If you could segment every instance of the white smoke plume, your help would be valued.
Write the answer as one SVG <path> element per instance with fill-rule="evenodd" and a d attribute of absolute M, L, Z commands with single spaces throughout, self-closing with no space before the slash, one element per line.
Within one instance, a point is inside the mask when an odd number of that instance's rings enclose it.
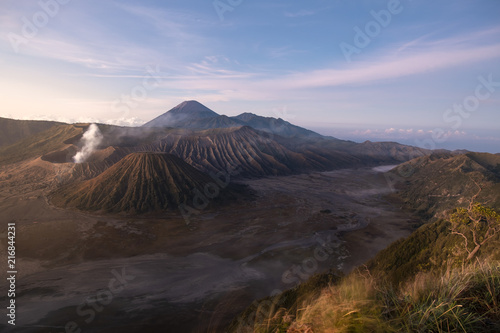
<path fill-rule="evenodd" d="M 91 124 L 88 129 L 83 135 L 82 139 L 83 145 L 82 149 L 73 157 L 74 163 L 81 163 L 85 162 L 88 157 L 95 151 L 101 142 L 103 138 L 103 136 L 99 129 L 99 127 L 95 124 Z"/>

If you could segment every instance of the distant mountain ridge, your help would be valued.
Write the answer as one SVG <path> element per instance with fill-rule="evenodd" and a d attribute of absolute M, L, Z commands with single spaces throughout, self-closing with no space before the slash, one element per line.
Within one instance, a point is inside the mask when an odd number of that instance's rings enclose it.
<path fill-rule="evenodd" d="M 287 137 L 297 136 L 316 137 L 321 137 L 321 135 L 317 133 L 312 131 L 292 124 L 280 118 L 266 117 L 259 116 L 252 113 L 243 113 L 239 115 L 230 118 L 244 123 L 249 126 L 258 130 L 275 134 Z"/>
<path fill-rule="evenodd" d="M 0 166 L 16 172 L 18 163 L 35 176 L 43 169 L 51 191 L 56 190 L 52 202 L 59 206 L 88 210 L 131 213 L 139 213 L 174 208 L 192 193 L 192 185 L 201 184 L 198 180 L 209 181 L 209 174 L 225 174 L 232 180 L 287 175 L 350 168 L 357 168 L 405 162 L 416 156 L 429 155 L 429 150 L 388 142 L 366 142 L 362 144 L 323 136 L 280 119 L 245 113 L 235 117 L 221 116 L 196 101 L 187 101 L 143 126 L 134 128 L 97 124 L 102 136 L 98 144 L 83 163 L 73 163 L 75 154 L 83 148 L 82 136 L 88 132 L 89 124 L 57 124 L 39 133 L 28 136 L 13 144 L 0 148 Z M 167 122 L 179 127 L 156 126 Z M 14 127 L 24 124 L 20 121 L 12 120 Z"/>
<path fill-rule="evenodd" d="M 240 126 L 244 124 L 233 120 L 226 116 L 221 116 L 207 107 L 196 101 L 192 100 L 193 101 L 185 101 L 176 106 L 165 113 L 144 124 L 143 127 L 167 127 L 193 129 L 223 128 Z"/>
<path fill-rule="evenodd" d="M 7 146 L 15 143 L 21 140 L 36 134 L 44 131 L 52 127 L 64 124 L 60 122 L 50 121 L 20 120 L 17 120 L 5 118 L 0 117 L 0 147 Z"/>
<path fill-rule="evenodd" d="M 9 146 L 0 147 L 0 165 L 16 163 L 24 160 L 38 157 L 65 148 L 70 140 L 79 140 L 85 129 L 81 126 L 66 124 L 62 124 L 50 127 L 46 130 L 19 140 Z"/>
<path fill-rule="evenodd" d="M 292 124 L 280 118 L 266 117 L 259 116 L 251 113 L 244 113 L 237 116 L 230 117 L 218 114 L 197 101 L 185 101 L 168 111 L 143 125 L 143 127 L 167 127 L 191 129 L 204 129 L 227 128 L 243 126 L 249 126 L 255 129 L 287 137 L 296 136 L 304 136 L 321 137 L 320 134 Z"/>
<path fill-rule="evenodd" d="M 426 217 L 443 217 L 445 212 L 456 207 L 467 207 L 472 199 L 491 207 L 500 210 L 500 154 L 474 153 L 456 154 L 449 152 L 440 152 L 414 159 L 401 165 L 391 172 L 399 182 L 396 187 L 399 191 L 398 195 L 410 206 Z"/>
<path fill-rule="evenodd" d="M 191 134 L 180 133 L 173 131 L 164 135 L 161 140 L 140 147 L 141 150 L 167 152 L 180 157 L 200 170 L 207 172 L 217 172 L 231 170 L 237 170 L 234 175 L 238 178 L 286 175 L 316 170 L 321 171 L 348 167 L 362 164 L 359 158 L 345 152 L 319 147 L 315 150 L 309 147 L 296 149 L 293 145 L 287 146 L 283 140 L 278 141 L 279 136 L 272 136 L 248 126 L 241 127 L 212 129 L 197 131 Z"/>
<path fill-rule="evenodd" d="M 185 123 L 197 127 L 201 123 L 209 129 L 203 129 L 141 126 L 133 128 L 99 124 L 103 138 L 97 150 L 82 164 L 68 165 L 73 172 L 71 177 L 66 177 L 67 181 L 89 179 L 97 176 L 130 153 L 137 152 L 162 152 L 172 154 L 182 159 L 202 172 L 230 172 L 233 178 L 252 178 L 296 174 L 314 171 L 326 171 L 345 168 L 374 166 L 384 164 L 396 164 L 407 161 L 414 157 L 429 154 L 429 150 L 393 143 L 366 142 L 362 144 L 323 136 L 291 124 L 281 119 L 257 116 L 249 113 L 242 114 L 233 118 L 219 115 L 195 101 L 186 101 L 157 119 L 177 117 L 179 126 Z M 64 163 L 72 164 L 72 158 L 81 147 L 81 135 L 87 130 L 88 124 L 63 124 L 26 138 L 12 145 L 0 149 L 0 165 L 6 165 L 40 157 L 44 161 L 57 164 Z M 238 126 L 232 126 L 236 120 Z M 153 125 L 155 119 L 148 124 Z"/>

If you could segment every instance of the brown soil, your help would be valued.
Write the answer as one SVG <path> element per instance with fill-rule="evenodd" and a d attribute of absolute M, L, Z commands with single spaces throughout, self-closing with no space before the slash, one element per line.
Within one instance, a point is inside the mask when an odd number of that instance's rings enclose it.
<path fill-rule="evenodd" d="M 126 323 L 130 318 L 115 317 L 116 311 L 136 313 L 135 322 L 157 323 L 157 328 L 168 323 L 168 318 L 181 315 L 183 320 L 177 322 L 181 331 L 202 331 L 196 323 L 222 325 L 254 300 L 268 295 L 275 289 L 283 290 L 303 281 L 310 275 L 333 267 L 347 272 L 367 260 L 396 239 L 410 234 L 414 222 L 409 214 L 384 198 L 390 191 L 383 175 L 369 169 L 349 170 L 260 179 L 245 182 L 258 194 L 254 201 L 241 200 L 223 208 L 201 210 L 186 220 L 177 212 L 140 216 L 94 215 L 51 207 L 45 197 L 57 179 L 58 168 L 40 160 L 16 166 L 23 171 L 24 177 L 17 176 L 13 167 L 0 169 L 0 184 L 1 234 L 5 235 L 7 223 L 13 220 L 17 223 L 16 241 L 19 290 L 19 326 L 35 324 L 57 324 L 61 314 L 69 311 L 76 320 L 83 321 L 74 311 L 83 298 L 91 296 L 108 283 L 112 267 L 126 267 L 137 276 L 137 281 L 101 313 L 101 320 L 88 324 L 94 328 L 106 318 L 117 327 L 123 326 L 123 332 L 141 331 Z M 301 267 L 301 273 L 288 280 L 282 277 L 294 267 Z M 6 256 L 6 237 L 1 237 L 0 256 Z M 317 260 L 319 251 L 325 255 Z"/>

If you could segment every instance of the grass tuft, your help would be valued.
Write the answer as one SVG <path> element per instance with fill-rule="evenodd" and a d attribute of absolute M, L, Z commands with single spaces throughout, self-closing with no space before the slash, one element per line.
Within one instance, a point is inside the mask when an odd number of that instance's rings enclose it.
<path fill-rule="evenodd" d="M 410 281 L 397 287 L 390 283 L 381 281 L 369 274 L 358 272 L 353 273 L 338 282 L 325 287 L 314 297 L 301 297 L 302 301 L 289 308 L 283 307 L 266 316 L 261 317 L 266 319 L 258 323 L 254 321 L 252 327 L 240 327 L 240 332 L 292 333 L 305 332 L 323 333 L 336 332 L 343 333 L 372 332 L 433 332 L 437 333 L 452 332 L 500 332 L 500 266 L 496 264 L 478 262 L 461 268 L 450 269 L 442 273 L 434 272 L 420 273 Z"/>

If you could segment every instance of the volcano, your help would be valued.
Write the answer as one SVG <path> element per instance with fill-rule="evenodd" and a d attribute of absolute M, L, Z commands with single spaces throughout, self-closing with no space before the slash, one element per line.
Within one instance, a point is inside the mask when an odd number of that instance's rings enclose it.
<path fill-rule="evenodd" d="M 202 104 L 196 101 L 185 101 L 163 114 L 143 125 L 143 127 L 163 127 L 186 128 L 198 128 L 202 129 L 218 127 L 227 127 L 238 126 L 239 124 L 226 118 L 224 122 L 219 120 L 221 116 Z"/>
<path fill-rule="evenodd" d="M 196 193 L 204 192 L 208 183 L 213 193 L 215 181 L 208 175 L 199 171 L 176 156 L 164 153 L 133 153 L 128 155 L 100 175 L 92 179 L 58 189 L 51 196 L 51 201 L 53 205 L 89 211 L 140 213 L 177 208 L 182 203 L 192 203 Z M 216 200 L 223 199 L 229 195 L 230 190 L 221 188 Z"/>
<path fill-rule="evenodd" d="M 190 101 L 185 101 L 163 114 L 143 125 L 143 127 L 154 127 L 158 128 L 165 127 L 203 130 L 208 129 L 228 128 L 246 126 L 262 131 L 275 134 L 286 137 L 294 137 L 299 136 L 321 138 L 320 134 L 292 124 L 280 118 L 266 117 L 259 116 L 251 113 L 243 113 L 237 116 L 229 117 L 225 115 L 220 115 L 197 101 L 192 100 Z"/>

